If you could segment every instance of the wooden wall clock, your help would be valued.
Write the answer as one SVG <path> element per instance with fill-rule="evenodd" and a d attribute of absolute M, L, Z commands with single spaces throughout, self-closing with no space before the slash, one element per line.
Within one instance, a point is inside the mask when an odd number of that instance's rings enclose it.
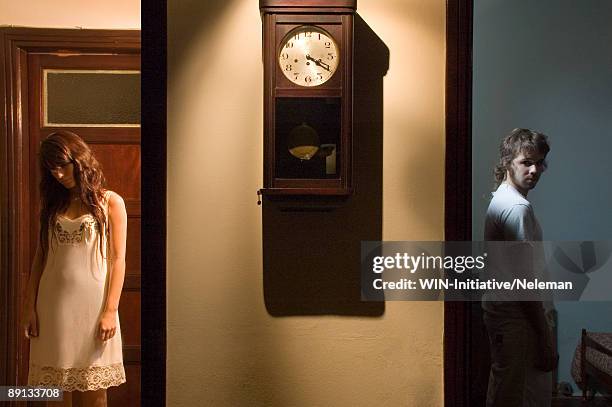
<path fill-rule="evenodd" d="M 353 21 L 357 0 L 260 0 L 263 28 L 264 98 L 264 187 L 260 192 L 265 195 L 327 195 L 346 196 L 352 194 L 352 117 Z"/>

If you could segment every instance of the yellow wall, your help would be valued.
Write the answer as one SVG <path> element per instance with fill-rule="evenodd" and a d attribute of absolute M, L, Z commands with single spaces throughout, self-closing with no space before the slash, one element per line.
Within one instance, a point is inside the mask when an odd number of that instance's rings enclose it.
<path fill-rule="evenodd" d="M 262 186 L 262 96 L 261 25 L 257 0 L 198 1 L 168 1 L 168 327 L 167 396 L 168 406 L 441 406 L 443 402 L 443 303 L 390 302 L 381 318 L 325 316 L 273 317 L 266 312 L 263 296 L 261 208 L 256 205 L 256 190 Z M 383 239 L 388 240 L 442 240 L 443 234 L 445 0 L 358 0 L 358 13 L 390 49 L 390 66 L 384 81 Z"/>
<path fill-rule="evenodd" d="M 0 25 L 58 28 L 73 28 L 77 27 L 95 29 L 140 29 L 140 0 L 111 0 L 97 1 L 75 0 L 0 0 Z"/>

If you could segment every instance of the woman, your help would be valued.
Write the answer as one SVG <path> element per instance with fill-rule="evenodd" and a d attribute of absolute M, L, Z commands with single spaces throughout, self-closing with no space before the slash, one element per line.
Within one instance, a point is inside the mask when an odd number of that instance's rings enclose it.
<path fill-rule="evenodd" d="M 71 406 L 75 390 L 85 406 L 106 406 L 106 388 L 125 383 L 120 329 L 117 311 L 125 273 L 125 261 L 127 216 L 123 200 L 117 193 L 103 189 L 104 178 L 99 164 L 90 149 L 80 137 L 68 131 L 59 131 L 51 134 L 42 141 L 40 151 L 41 180 L 40 185 L 41 210 L 40 215 L 40 234 L 28 284 L 24 310 L 23 328 L 25 336 L 30 339 L 30 359 L 28 384 L 34 386 L 53 386 L 63 389 L 64 405 Z"/>

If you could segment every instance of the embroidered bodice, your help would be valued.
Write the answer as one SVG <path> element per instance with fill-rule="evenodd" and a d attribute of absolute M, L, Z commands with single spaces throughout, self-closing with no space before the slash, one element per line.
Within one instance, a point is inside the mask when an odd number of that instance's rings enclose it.
<path fill-rule="evenodd" d="M 71 219 L 62 215 L 58 215 L 54 228 L 55 236 L 58 242 L 63 245 L 65 244 L 76 245 L 81 243 L 84 237 L 94 236 L 100 230 L 94 217 L 90 214 L 86 214 L 75 218 Z"/>

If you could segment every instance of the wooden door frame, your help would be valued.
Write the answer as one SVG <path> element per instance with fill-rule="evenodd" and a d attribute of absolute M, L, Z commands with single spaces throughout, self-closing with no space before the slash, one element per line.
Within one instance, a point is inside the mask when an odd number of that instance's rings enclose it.
<path fill-rule="evenodd" d="M 140 30 L 86 30 L 0 27 L 0 95 L 2 95 L 2 109 L 3 125 L 0 130 L 0 227 L 0 319 L 0 384 L 14 384 L 19 375 L 20 360 L 23 356 L 19 349 L 17 320 L 21 306 L 19 302 L 19 272 L 29 265 L 29 249 L 27 244 L 29 236 L 29 225 L 19 221 L 23 216 L 29 206 L 28 184 L 24 182 L 26 164 L 31 158 L 29 153 L 27 56 L 29 52 L 104 53 L 140 53 Z"/>
<path fill-rule="evenodd" d="M 165 406 L 166 400 L 166 245 L 167 137 L 166 131 L 167 117 L 167 0 L 159 0 L 145 3 L 142 12 L 142 35 L 143 45 L 141 57 L 142 75 L 141 99 L 148 102 L 141 105 L 141 130 L 143 135 L 141 144 L 142 170 L 141 196 L 142 204 L 141 247 L 143 255 L 141 259 L 142 280 L 141 317 L 142 324 L 141 331 L 141 406 Z"/>
<path fill-rule="evenodd" d="M 472 144 L 471 129 L 472 97 L 472 42 L 473 20 L 473 0 L 447 0 L 446 22 L 446 123 L 445 194 L 445 241 L 472 241 L 472 192 L 471 173 Z M 472 358 L 471 341 L 471 308 L 469 302 L 445 302 L 444 343 L 444 387 L 446 407 L 471 407 L 471 383 L 475 379 L 470 364 Z"/>

